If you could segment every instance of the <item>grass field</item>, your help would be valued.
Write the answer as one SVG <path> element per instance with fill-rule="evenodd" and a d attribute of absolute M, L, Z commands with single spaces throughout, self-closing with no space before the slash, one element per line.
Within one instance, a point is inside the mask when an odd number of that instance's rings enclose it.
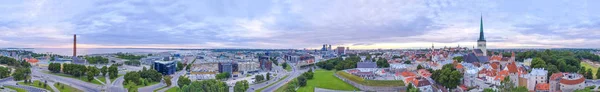
<path fill-rule="evenodd" d="M 292 71 L 292 70 L 291 66 L 289 66 L 284 69 L 288 71 L 288 72 Z"/>
<path fill-rule="evenodd" d="M 592 69 L 592 73 L 594 76 L 593 75 L 594 79 L 599 79 L 595 76 L 598 70 L 598 67 L 594 67 L 588 63 L 582 61 L 580 64 L 582 66 L 586 68 L 586 72 L 588 68 L 589 70 L 591 68 Z"/>
<path fill-rule="evenodd" d="M 3 87 L 8 88 L 14 90 L 18 92 L 28 92 L 24 89 L 18 88 L 10 86 L 5 86 Z"/>
<path fill-rule="evenodd" d="M 314 92 L 314 89 L 315 87 L 327 89 L 336 90 L 355 91 L 355 90 L 358 91 L 359 89 L 341 80 L 334 76 L 334 71 L 321 70 L 317 70 L 313 72 L 315 73 L 312 79 L 307 81 L 307 85 L 303 87 L 298 88 L 297 91 L 298 92 Z M 288 84 L 289 85 L 287 82 L 286 84 L 274 91 L 277 92 L 284 92 L 284 91 Z"/>
<path fill-rule="evenodd" d="M 278 82 L 282 81 L 282 80 L 287 78 L 288 77 L 290 76 L 288 75 L 285 76 L 281 78 L 277 81 L 264 87 L 254 91 L 256 92 L 260 92 L 266 88 L 271 86 Z"/>
<path fill-rule="evenodd" d="M 313 92 L 315 87 L 327 89 L 338 90 L 352 91 L 359 90 L 359 89 L 349 84 L 334 76 L 334 71 L 330 71 L 322 70 L 319 69 L 319 70 L 314 71 L 314 74 L 313 79 L 307 81 L 307 85 L 305 87 L 301 87 L 296 91 L 301 92 Z"/>
<path fill-rule="evenodd" d="M 165 88 L 169 86 L 165 86 L 163 87 L 162 87 L 158 89 L 153 90 L 153 92 L 157 92 L 157 91 Z"/>
<path fill-rule="evenodd" d="M 37 80 L 33 81 L 33 83 L 26 84 L 23 82 L 18 82 L 19 85 L 26 85 L 35 87 L 45 89 L 51 91 L 49 92 L 53 92 L 52 87 L 51 89 L 50 85 L 48 85 L 45 87 L 44 88 L 43 82 L 39 81 L 40 80 Z"/>
<path fill-rule="evenodd" d="M 47 74 L 52 74 L 54 75 L 66 77 L 80 80 L 86 82 L 92 83 L 94 84 L 103 85 L 100 81 L 93 79 L 92 81 L 88 81 L 87 76 L 83 76 L 77 77 L 74 76 L 61 73 L 49 73 Z"/>
<path fill-rule="evenodd" d="M 104 77 L 95 77 L 99 80 L 101 81 L 99 82 L 106 83 L 106 78 Z"/>
<path fill-rule="evenodd" d="M 59 90 L 61 92 L 82 92 L 84 91 L 75 88 L 68 85 L 60 84 L 55 83 L 53 86 Z"/>
<path fill-rule="evenodd" d="M 179 87 L 174 87 L 170 88 L 167 90 L 165 91 L 168 92 L 177 92 L 179 89 Z"/>
<path fill-rule="evenodd" d="M 404 82 L 401 80 L 366 80 L 357 76 L 347 73 L 343 71 L 338 71 L 337 74 L 345 78 L 360 84 L 368 86 L 382 86 L 386 87 L 395 86 L 405 86 Z"/>

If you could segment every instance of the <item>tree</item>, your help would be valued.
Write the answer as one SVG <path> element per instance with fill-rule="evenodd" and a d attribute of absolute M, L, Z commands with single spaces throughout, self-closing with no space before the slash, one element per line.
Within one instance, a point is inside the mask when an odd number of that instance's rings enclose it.
<path fill-rule="evenodd" d="M 415 88 L 411 85 L 413 84 L 409 82 L 409 83 L 406 89 L 406 92 L 408 92 L 412 89 L 413 89 Z"/>
<path fill-rule="evenodd" d="M 2 79 L 8 77 L 9 77 L 10 73 L 11 73 L 9 69 L 10 68 L 2 67 L 0 65 L 0 79 Z"/>
<path fill-rule="evenodd" d="M 424 69 L 423 66 L 419 65 L 418 64 L 417 69 Z"/>
<path fill-rule="evenodd" d="M 534 58 L 531 63 L 532 68 L 542 68 L 546 67 L 546 62 L 540 58 Z"/>
<path fill-rule="evenodd" d="M 234 90 L 234 92 L 245 92 L 249 87 L 249 83 L 245 80 L 241 81 L 239 81 L 235 83 Z"/>
<path fill-rule="evenodd" d="M 176 68 L 176 72 L 177 71 L 183 70 L 184 66 L 183 63 L 179 62 L 177 62 Z"/>
<path fill-rule="evenodd" d="M 447 64 L 443 66 L 442 69 L 434 71 L 431 77 L 438 83 L 442 84 L 441 85 L 446 87 L 452 89 L 456 88 L 460 83 L 463 76 L 460 72 L 461 71 L 456 70 L 452 64 Z"/>
<path fill-rule="evenodd" d="M 596 78 L 600 78 L 600 71 L 597 71 L 596 76 Z M 598 69 L 600 70 L 600 66 Z"/>
<path fill-rule="evenodd" d="M 270 80 L 272 78 L 270 76 L 272 75 L 269 73 L 267 73 L 266 76 L 266 80 Z"/>
<path fill-rule="evenodd" d="M 217 77 L 215 78 L 221 80 L 222 79 L 226 79 L 230 77 L 231 76 L 229 72 L 226 72 L 218 74 L 214 77 Z"/>
<path fill-rule="evenodd" d="M 262 82 L 264 80 L 264 76 L 262 75 L 256 75 L 255 78 L 255 82 Z"/>
<path fill-rule="evenodd" d="M 482 91 L 485 92 L 497 92 L 493 90 L 494 89 L 488 88 L 486 88 Z"/>
<path fill-rule="evenodd" d="M 511 81 L 509 76 L 506 76 L 501 82 L 502 86 L 501 84 L 501 87 L 504 91 L 509 92 L 514 89 L 515 84 Z"/>
<path fill-rule="evenodd" d="M 102 76 L 106 76 L 106 75 L 108 72 L 108 67 L 104 66 L 100 69 L 100 70 L 102 74 Z"/>
<path fill-rule="evenodd" d="M 408 60 L 404 61 L 404 64 L 411 64 L 412 62 Z"/>
<path fill-rule="evenodd" d="M 166 86 L 171 86 L 172 83 L 171 78 L 172 80 L 171 76 L 164 76 L 163 79 L 165 83 L 166 84 L 168 85 Z"/>
<path fill-rule="evenodd" d="M 216 80 L 205 80 L 203 81 L 195 81 L 190 84 L 190 85 L 183 86 L 179 92 L 228 92 L 229 90 L 229 86 L 224 82 Z"/>
<path fill-rule="evenodd" d="M 50 63 L 48 66 L 48 70 L 52 72 L 53 73 L 59 73 L 60 72 L 61 64 L 59 63 Z"/>
<path fill-rule="evenodd" d="M 376 62 L 378 66 L 382 68 L 386 68 L 390 66 L 387 60 L 383 58 L 380 57 Z"/>
<path fill-rule="evenodd" d="M 589 68 L 585 74 L 586 79 L 593 79 L 593 76 L 591 68 L 590 70 Z"/>
<path fill-rule="evenodd" d="M 457 56 L 459 57 L 454 57 L 453 60 L 459 62 L 459 63 L 463 61 L 463 57 L 461 56 Z"/>
<path fill-rule="evenodd" d="M 108 69 L 109 76 L 112 80 L 113 79 L 118 77 L 118 70 L 117 66 L 113 64 L 114 65 L 111 65 Z"/>
<path fill-rule="evenodd" d="M 191 80 L 186 77 L 182 76 L 180 76 L 177 82 L 178 86 L 181 87 L 186 86 L 184 85 L 189 85 L 191 82 Z"/>
<path fill-rule="evenodd" d="M 288 64 L 287 63 L 283 63 L 282 65 L 282 69 L 283 67 L 284 69 L 288 67 Z"/>
<path fill-rule="evenodd" d="M 31 71 L 30 68 L 17 68 L 13 74 L 12 75 L 14 80 L 16 81 L 25 80 L 30 78 Z"/>
<path fill-rule="evenodd" d="M 302 87 L 306 86 L 307 82 L 307 81 L 306 77 L 302 76 L 300 76 L 296 79 L 298 80 L 298 84 L 301 88 Z"/>
<path fill-rule="evenodd" d="M 306 72 L 301 75 L 308 79 L 313 79 L 314 73 L 312 72 Z"/>
<path fill-rule="evenodd" d="M 581 70 L 578 71 L 579 74 L 585 75 L 586 71 L 587 70 L 583 67 L 579 69 Z"/>

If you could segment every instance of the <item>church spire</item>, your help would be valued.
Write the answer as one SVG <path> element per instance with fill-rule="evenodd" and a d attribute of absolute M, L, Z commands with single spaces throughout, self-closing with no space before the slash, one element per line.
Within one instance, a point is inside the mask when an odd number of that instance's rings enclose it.
<path fill-rule="evenodd" d="M 479 41 L 485 41 L 485 39 L 483 29 L 483 20 L 481 15 L 480 22 L 480 34 L 478 42 Z"/>

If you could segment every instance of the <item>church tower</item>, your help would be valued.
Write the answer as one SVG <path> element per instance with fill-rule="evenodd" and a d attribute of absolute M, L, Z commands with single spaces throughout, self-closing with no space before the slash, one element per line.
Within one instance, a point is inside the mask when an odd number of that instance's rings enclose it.
<path fill-rule="evenodd" d="M 484 56 L 487 56 L 486 43 L 485 36 L 484 38 L 483 25 L 483 20 L 481 15 L 480 24 L 480 31 L 479 40 L 477 41 L 478 47 L 482 51 Z"/>

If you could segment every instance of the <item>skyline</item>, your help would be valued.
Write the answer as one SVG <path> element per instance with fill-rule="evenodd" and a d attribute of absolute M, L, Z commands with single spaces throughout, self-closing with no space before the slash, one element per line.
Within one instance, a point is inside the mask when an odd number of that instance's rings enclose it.
<path fill-rule="evenodd" d="M 472 0 L 458 1 L 419 0 L 395 1 L 376 0 L 364 1 L 354 1 L 336 0 L 330 1 L 308 0 L 262 0 L 250 2 L 241 0 L 171 1 L 87 1 L 71 0 L 63 1 L 41 0 L 31 1 L 3 1 L 0 7 L 0 36 L 0 48 L 16 47 L 33 48 L 71 48 L 74 34 L 78 36 L 78 48 L 182 48 L 186 49 L 239 48 L 283 49 L 317 49 L 324 44 L 331 44 L 335 47 L 340 46 L 348 46 L 352 49 L 375 49 L 430 48 L 433 43 L 437 49 L 445 46 L 452 47 L 460 46 L 469 48 L 476 45 L 479 32 L 479 19 L 482 15 L 487 43 L 489 49 L 502 48 L 599 48 L 600 42 L 600 20 L 599 11 L 592 11 L 599 8 L 600 1 L 519 1 L 515 0 L 505 1 L 476 1 Z"/>

